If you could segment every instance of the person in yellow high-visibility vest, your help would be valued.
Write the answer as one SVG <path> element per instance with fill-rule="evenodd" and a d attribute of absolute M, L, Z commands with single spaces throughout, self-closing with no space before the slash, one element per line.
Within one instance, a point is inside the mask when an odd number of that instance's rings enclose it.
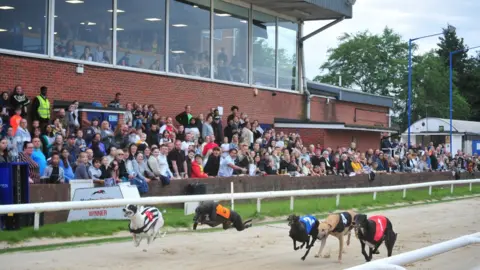
<path fill-rule="evenodd" d="M 40 126 L 43 128 L 45 125 L 49 124 L 50 118 L 50 109 L 51 111 L 50 103 L 47 97 L 47 92 L 48 88 L 46 86 L 42 86 L 40 89 L 40 95 L 37 96 L 34 101 L 32 105 L 33 107 L 33 120 L 37 120 L 40 122 Z"/>

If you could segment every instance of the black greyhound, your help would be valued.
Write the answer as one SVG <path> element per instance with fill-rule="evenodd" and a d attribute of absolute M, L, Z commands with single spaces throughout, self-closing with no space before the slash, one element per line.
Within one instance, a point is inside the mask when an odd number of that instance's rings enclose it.
<path fill-rule="evenodd" d="M 293 214 L 289 216 L 287 220 L 290 227 L 289 235 L 292 239 L 294 248 L 295 251 L 302 248 L 306 245 L 307 250 L 303 257 L 300 258 L 304 261 L 313 245 L 318 238 L 319 230 L 318 231 L 319 221 L 315 217 L 311 216 L 306 216 L 300 217 Z M 296 243 L 298 240 L 301 244 L 298 248 Z"/>
<path fill-rule="evenodd" d="M 226 208 L 219 204 L 212 201 L 206 201 L 208 202 L 203 202 L 196 208 L 195 215 L 193 219 L 194 224 L 192 229 L 196 230 L 198 224 L 205 224 L 211 227 L 215 227 L 221 224 L 223 225 L 223 229 L 226 230 L 232 227 L 236 227 L 237 231 L 241 231 L 252 226 L 252 220 L 250 219 L 244 222 L 242 220 L 240 215 L 234 211 Z"/>
<path fill-rule="evenodd" d="M 383 216 L 373 216 L 369 218 L 363 214 L 357 214 L 354 220 L 354 224 L 355 232 L 361 244 L 362 253 L 364 256 L 367 262 L 371 261 L 373 254 L 379 254 L 378 249 L 384 241 L 388 252 L 388 257 L 392 256 L 392 251 L 397 238 L 397 234 L 393 230 L 393 226 L 389 219 Z M 367 256 L 365 249 L 365 245 L 369 245 L 369 253 Z"/>

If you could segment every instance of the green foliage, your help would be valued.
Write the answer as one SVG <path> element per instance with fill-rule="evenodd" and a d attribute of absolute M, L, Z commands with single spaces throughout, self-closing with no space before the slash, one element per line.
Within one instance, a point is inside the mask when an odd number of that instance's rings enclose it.
<path fill-rule="evenodd" d="M 342 86 L 348 88 L 359 89 L 364 92 L 394 97 L 394 116 L 392 120 L 403 130 L 407 128 L 408 68 L 408 42 L 390 28 L 385 28 L 381 34 L 373 34 L 367 31 L 351 34 L 343 34 L 339 39 L 339 45 L 335 48 L 329 49 L 327 62 L 320 67 L 321 74 L 313 80 L 338 86 L 339 77 L 342 76 Z M 420 55 L 415 53 L 417 45 L 413 44 L 413 53 L 412 66 L 413 70 L 412 83 L 412 121 L 426 117 L 434 117 L 449 118 L 449 52 L 466 48 L 463 39 L 458 38 L 455 31 L 443 30 L 444 35 L 440 39 L 437 50 Z M 480 56 L 470 59 L 465 51 L 454 55 L 453 61 L 454 71 L 453 114 L 453 119 L 475 120 L 480 121 L 480 76 Z"/>
<path fill-rule="evenodd" d="M 400 35 L 393 32 L 393 30 L 387 27 L 381 35 L 375 35 L 367 31 L 362 32 L 351 35 L 345 33 L 339 39 L 340 44 L 337 48 L 329 49 L 328 53 L 329 57 L 327 62 L 320 67 L 321 71 L 328 71 L 328 74 L 318 76 L 313 80 L 336 85 L 341 74 L 342 78 L 342 86 L 350 88 L 358 87 L 364 92 L 375 94 L 386 95 L 397 94 L 400 90 L 404 77 L 404 72 L 407 70 L 408 44 L 403 42 Z"/>

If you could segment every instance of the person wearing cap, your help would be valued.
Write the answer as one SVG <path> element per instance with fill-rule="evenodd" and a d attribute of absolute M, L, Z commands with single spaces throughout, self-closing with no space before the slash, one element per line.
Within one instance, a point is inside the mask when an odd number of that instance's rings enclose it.
<path fill-rule="evenodd" d="M 213 129 L 213 133 L 215 137 L 215 143 L 217 143 L 217 145 L 221 145 L 224 139 L 223 132 L 223 128 L 221 120 L 221 117 L 218 115 L 216 115 L 215 114 L 213 123 L 211 124 Z"/>
<path fill-rule="evenodd" d="M 33 115 L 33 120 L 38 120 L 40 123 L 41 128 L 48 124 L 50 120 L 50 102 L 47 97 L 47 92 L 48 88 L 46 86 L 42 86 L 40 89 L 40 95 L 37 96 L 34 100 L 32 105 Z"/>

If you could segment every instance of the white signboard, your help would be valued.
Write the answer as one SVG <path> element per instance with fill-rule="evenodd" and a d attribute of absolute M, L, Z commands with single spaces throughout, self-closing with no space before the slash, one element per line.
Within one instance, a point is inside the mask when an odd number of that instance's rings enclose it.
<path fill-rule="evenodd" d="M 89 188 L 76 188 L 72 201 L 86 201 L 95 200 L 118 199 L 126 198 L 131 199 L 140 198 L 137 186 L 127 185 L 119 185 L 121 186 Z M 101 208 L 93 209 L 71 210 L 68 217 L 68 222 L 79 220 L 101 219 L 118 220 L 126 219 L 123 214 L 122 207 L 118 207 L 114 208 Z"/>

